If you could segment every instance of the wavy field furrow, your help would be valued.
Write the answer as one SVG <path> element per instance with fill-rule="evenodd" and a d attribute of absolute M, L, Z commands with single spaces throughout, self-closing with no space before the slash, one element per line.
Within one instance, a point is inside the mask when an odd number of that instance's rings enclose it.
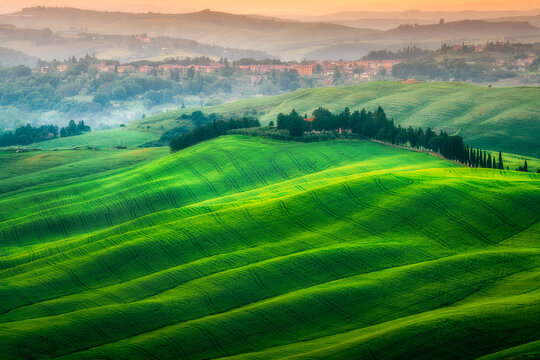
<path fill-rule="evenodd" d="M 123 359 L 297 358 L 434 359 L 474 358 L 533 350 L 540 336 L 535 330 L 535 321 L 540 315 L 538 223 L 540 216 L 540 177 L 534 174 L 462 168 L 433 156 L 362 141 L 341 141 L 305 144 L 232 136 L 207 141 L 172 155 L 147 154 L 138 165 L 126 156 L 115 170 L 83 158 L 81 152 L 69 151 L 56 154 L 86 168 L 71 178 L 54 180 L 54 173 L 65 174 L 57 159 L 48 166 L 35 157 L 34 164 L 0 180 L 6 190 L 0 196 L 0 350 L 4 358 Z M 43 177 L 47 185 L 40 189 L 35 181 L 19 183 L 25 177 Z M 25 161 L 35 155 L 24 153 L 17 161 Z"/>

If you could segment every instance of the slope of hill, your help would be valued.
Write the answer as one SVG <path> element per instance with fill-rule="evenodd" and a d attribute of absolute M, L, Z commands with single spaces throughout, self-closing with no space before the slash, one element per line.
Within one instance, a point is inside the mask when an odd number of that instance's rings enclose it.
<path fill-rule="evenodd" d="M 395 49 L 402 48 L 404 39 L 410 42 L 406 45 L 416 45 L 425 48 L 439 48 L 442 41 L 475 41 L 484 42 L 489 39 L 499 39 L 502 35 L 513 41 L 532 42 L 540 40 L 540 30 L 525 22 L 510 21 L 490 22 L 479 20 L 465 20 L 438 25 L 423 25 L 406 28 L 401 27 L 385 31 L 370 29 L 357 23 L 355 27 L 325 22 L 303 22 L 256 16 L 231 14 L 207 10 L 193 13 L 181 14 L 171 14 L 111 12 L 104 12 L 67 8 L 34 7 L 25 9 L 14 14 L 0 15 L 0 22 L 38 29 L 48 27 L 55 31 L 76 32 L 93 32 L 103 34 L 120 34 L 127 35 L 145 33 L 151 36 L 168 36 L 194 40 L 206 44 L 216 44 L 224 47 L 259 50 L 286 59 L 300 60 L 309 56 L 340 58 L 338 53 L 326 48 L 339 43 L 355 43 L 359 53 L 363 55 L 373 48 L 382 48 Z"/>
<path fill-rule="evenodd" d="M 534 26 L 539 27 L 540 27 L 540 10 L 536 11 L 532 11 L 529 15 L 525 16 L 526 15 L 520 16 L 508 17 L 494 18 L 488 20 L 494 22 L 499 22 L 504 21 L 502 22 L 512 21 L 527 22 Z M 532 14 L 537 14 L 535 15 L 530 15 Z"/>
<path fill-rule="evenodd" d="M 18 51 L 6 48 L 0 47 L 0 68 L 8 68 L 13 67 L 19 65 L 23 65 L 32 67 L 36 65 L 38 58 L 34 57 Z"/>
<path fill-rule="evenodd" d="M 395 39 L 430 39 L 437 38 L 450 39 L 463 38 L 469 41 L 479 39 L 498 36 L 511 37 L 520 36 L 524 37 L 529 36 L 540 36 L 540 29 L 526 22 L 508 21 L 503 21 L 493 22 L 478 20 L 465 20 L 454 22 L 441 24 L 423 25 L 414 26 L 412 25 L 404 25 L 394 29 L 385 32 L 385 37 Z"/>
<path fill-rule="evenodd" d="M 390 117 L 394 118 L 395 122 L 403 126 L 443 129 L 460 135 L 473 146 L 495 151 L 501 151 L 540 158 L 540 121 L 540 87 L 491 88 L 461 83 L 427 83 L 405 84 L 394 82 L 372 82 L 359 86 L 300 90 L 296 92 L 270 97 L 237 101 L 213 107 L 200 108 L 205 114 L 214 112 L 230 115 L 256 114 L 264 125 L 275 119 L 280 112 L 288 113 L 294 108 L 301 114 L 309 114 L 320 106 L 327 107 L 333 112 L 341 110 L 348 106 L 353 110 L 364 108 L 374 110 L 378 106 L 382 106 Z M 175 128 L 178 117 L 184 113 L 190 113 L 197 109 L 191 108 L 161 114 L 134 122 L 130 126 L 135 129 L 146 129 L 150 125 L 150 131 Z"/>
<path fill-rule="evenodd" d="M 109 130 L 94 131 L 75 136 L 60 138 L 39 142 L 33 143 L 22 148 L 34 149 L 34 148 L 46 150 L 59 149 L 71 149 L 75 147 L 88 147 L 111 148 L 121 146 L 130 148 L 140 146 L 146 143 L 157 139 L 157 135 L 146 132 L 121 129 L 113 129 Z M 16 146 L 15 148 L 20 148 Z"/>
<path fill-rule="evenodd" d="M 0 167 L 2 171 L 0 175 L 0 194 L 12 194 L 21 189 L 28 190 L 33 187 L 44 189 L 54 183 L 57 186 L 75 182 L 80 178 L 85 178 L 91 175 L 99 174 L 103 175 L 111 171 L 119 171 L 131 166 L 137 165 L 160 158 L 168 153 L 168 148 L 147 148 L 143 149 L 115 150 L 102 150 L 98 151 L 85 149 L 69 151 L 56 151 L 15 153 L 11 151 L 0 151 Z"/>
<path fill-rule="evenodd" d="M 83 32 L 69 33 L 53 32 L 47 28 L 39 30 L 0 24 L 0 43 L 7 46 L 46 60 L 52 60 L 58 58 L 83 57 L 90 52 L 98 57 L 107 59 L 111 58 L 123 61 L 159 57 L 165 58 L 170 57 L 184 57 L 207 56 L 215 58 L 224 57 L 238 59 L 243 57 L 260 59 L 273 58 L 270 54 L 260 51 L 245 49 L 223 47 L 175 37 L 150 37 L 143 40 L 139 37 L 131 35 L 110 35 L 112 34 Z M 2 56 L 2 51 L 0 47 L 0 61 Z M 33 65 L 38 61 L 34 58 Z"/>
<path fill-rule="evenodd" d="M 79 163 L 80 178 L 70 179 L 38 165 L 48 157 L 34 158 L 34 154 L 17 154 L 19 162 L 37 164 L 33 166 L 16 166 L 21 171 L 3 177 L 0 198 L 0 351 L 6 360 L 23 357 L 77 359 L 132 359 L 285 358 L 337 359 L 366 358 L 462 359 L 539 352 L 537 320 L 540 315 L 538 224 L 540 217 L 540 175 L 462 168 L 432 156 L 361 141 L 339 141 L 306 144 L 229 136 L 212 140 L 150 162 L 99 172 L 92 161 Z M 39 178 L 46 174 L 40 187 L 20 183 L 21 176 Z M 67 150 L 65 157 L 81 154 Z"/>
<path fill-rule="evenodd" d="M 0 21 L 26 27 L 49 27 L 56 31 L 71 31 L 77 29 L 104 34 L 122 34 L 126 35 L 146 33 L 150 36 L 169 36 L 195 40 L 202 43 L 219 45 L 227 47 L 259 50 L 279 55 L 302 57 L 297 53 L 301 49 L 348 39 L 366 38 L 380 31 L 354 28 L 334 24 L 320 23 L 305 23 L 231 14 L 206 10 L 199 12 L 183 14 L 159 14 L 153 13 L 141 14 L 117 12 L 104 12 L 66 8 L 47 8 L 37 7 L 24 9 L 18 13 L 0 16 Z"/>
<path fill-rule="evenodd" d="M 378 20 L 390 20 L 401 21 L 400 24 L 418 22 L 437 23 L 442 18 L 448 21 L 460 21 L 470 19 L 485 19 L 510 17 L 526 16 L 532 13 L 540 13 L 540 9 L 535 10 L 521 11 L 476 11 L 472 10 L 456 11 L 422 11 L 418 10 L 400 11 L 345 11 L 334 13 L 315 16 L 301 17 L 303 18 L 291 17 L 294 19 L 305 21 L 321 21 L 338 23 L 343 22 L 367 20 L 375 21 Z"/>

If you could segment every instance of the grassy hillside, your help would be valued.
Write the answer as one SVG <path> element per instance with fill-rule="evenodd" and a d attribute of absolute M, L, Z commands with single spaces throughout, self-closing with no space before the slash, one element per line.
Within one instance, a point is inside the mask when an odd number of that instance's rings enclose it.
<path fill-rule="evenodd" d="M 159 137 L 155 134 L 146 132 L 120 129 L 114 129 L 110 130 L 106 130 L 90 132 L 81 135 L 55 139 L 31 144 L 25 147 L 28 148 L 36 148 L 45 150 L 60 149 L 71 149 L 75 147 L 89 147 L 112 148 L 118 146 L 134 147 L 142 145 L 150 141 L 156 140 Z"/>
<path fill-rule="evenodd" d="M 35 161 L 35 166 L 17 166 L 18 172 L 3 176 L 0 203 L 0 350 L 6 360 L 24 357 L 75 359 L 202 359 L 219 358 L 266 359 L 270 358 L 351 359 L 470 359 L 540 353 L 537 324 L 540 313 L 539 266 L 540 175 L 513 172 L 462 168 L 433 156 L 361 141 L 338 141 L 304 144 L 227 135 L 158 159 L 106 172 L 97 171 L 93 162 L 80 162 L 78 181 L 54 181 L 55 169 L 24 153 L 19 161 Z M 44 186 L 21 185 L 21 176 L 40 178 L 45 173 Z M 70 151 L 65 156 L 80 156 L 80 152 Z"/>
<path fill-rule="evenodd" d="M 5 194 L 22 189 L 27 191 L 34 186 L 42 190 L 52 186 L 59 186 L 76 182 L 91 175 L 95 176 L 99 174 L 101 176 L 110 172 L 124 171 L 128 167 L 141 164 L 161 157 L 169 153 L 168 148 L 146 148 L 134 150 L 97 150 L 47 151 L 18 153 L 7 151 L 0 151 L 0 194 Z"/>
<path fill-rule="evenodd" d="M 294 108 L 301 114 L 310 113 L 319 106 L 327 107 L 332 111 L 338 111 L 348 106 L 354 110 L 364 108 L 375 110 L 378 105 L 382 106 L 390 117 L 403 126 L 428 127 L 447 130 L 463 136 L 466 141 L 474 146 L 495 151 L 501 151 L 540 158 L 540 88 L 534 87 L 504 88 L 492 88 L 461 83 L 431 83 L 403 84 L 395 82 L 372 82 L 359 86 L 300 90 L 296 92 L 277 96 L 245 100 L 199 109 L 206 113 L 212 112 L 237 115 L 256 114 L 264 124 L 276 119 L 278 112 L 289 112 Z M 178 115 L 196 110 L 192 108 L 157 115 L 132 123 L 133 128 L 146 129 L 157 132 L 176 127 Z"/>

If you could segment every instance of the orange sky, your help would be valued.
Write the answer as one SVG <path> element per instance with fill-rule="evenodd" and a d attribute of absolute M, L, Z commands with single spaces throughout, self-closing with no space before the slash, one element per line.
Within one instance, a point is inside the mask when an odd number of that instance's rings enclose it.
<path fill-rule="evenodd" d="M 4 13 L 17 11 L 24 7 L 41 5 L 48 6 L 66 6 L 100 10 L 115 10 L 145 12 L 151 11 L 158 12 L 184 12 L 201 10 L 207 8 L 214 10 L 238 13 L 289 13 L 313 15 L 349 10 L 380 11 L 405 10 L 415 9 L 427 11 L 440 10 L 524 10 L 540 8 L 539 0 L 494 0 L 476 1 L 456 0 L 452 1 L 444 0 L 363 0 L 359 1 L 345 0 L 262 0 L 163 0 L 112 0 L 104 1 L 100 0 L 93 2 L 86 0 L 0 0 L 0 12 Z"/>

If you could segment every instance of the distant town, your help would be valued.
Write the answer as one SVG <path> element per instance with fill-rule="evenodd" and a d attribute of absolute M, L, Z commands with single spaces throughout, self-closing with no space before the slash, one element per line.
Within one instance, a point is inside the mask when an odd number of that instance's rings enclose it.
<path fill-rule="evenodd" d="M 414 48 L 407 51 L 375 51 L 358 60 L 337 60 L 290 62 L 283 62 L 273 59 L 257 60 L 249 58 L 234 61 L 227 59 L 214 60 L 207 57 L 180 59 L 166 59 L 158 62 L 146 61 L 123 63 L 111 60 L 99 60 L 92 56 L 87 56 L 88 68 L 94 70 L 96 74 L 108 72 L 122 74 L 146 74 L 167 76 L 178 73 L 178 80 L 181 84 L 190 72 L 213 74 L 227 69 L 249 75 L 249 83 L 255 85 L 276 72 L 294 71 L 301 77 L 317 76 L 320 80 L 320 86 L 336 86 L 336 80 L 368 81 L 377 77 L 391 75 L 400 78 L 399 73 L 393 72 L 395 65 L 421 60 L 425 63 L 436 60 L 436 56 L 443 56 L 447 59 L 456 60 L 455 56 L 463 56 L 464 65 L 475 65 L 478 71 L 479 66 L 485 66 L 481 69 L 484 73 L 493 72 L 500 78 L 511 78 L 521 74 L 525 80 L 538 75 L 525 73 L 538 70 L 538 50 L 529 44 L 511 44 L 503 39 L 495 42 L 483 44 L 443 44 L 438 51 L 425 51 Z M 78 61 L 74 58 L 63 61 L 40 62 L 36 70 L 42 73 L 56 72 L 61 73 L 66 71 Z M 421 70 L 417 75 L 424 80 L 454 80 L 452 76 L 448 79 L 437 79 L 437 76 L 430 75 L 422 76 Z M 478 82 L 473 78 L 457 78 L 455 80 Z M 402 58 L 395 58 L 401 54 L 406 56 Z M 442 64 L 436 64 L 440 69 Z"/>

